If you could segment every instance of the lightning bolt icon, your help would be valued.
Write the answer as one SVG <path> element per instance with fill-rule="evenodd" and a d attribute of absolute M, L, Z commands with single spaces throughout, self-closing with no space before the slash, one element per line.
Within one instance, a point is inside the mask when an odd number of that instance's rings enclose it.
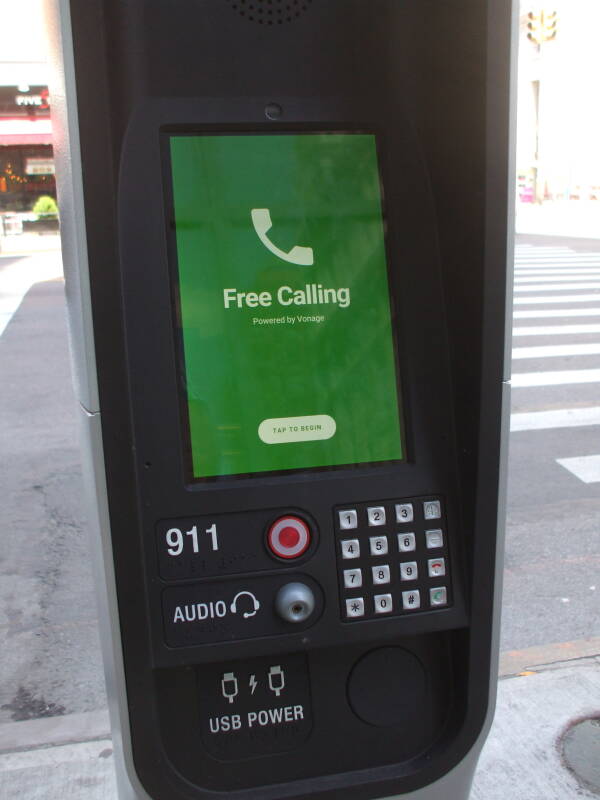
<path fill-rule="evenodd" d="M 251 689 L 251 694 L 253 695 L 257 687 L 257 682 L 254 674 L 250 676 L 249 685 Z"/>

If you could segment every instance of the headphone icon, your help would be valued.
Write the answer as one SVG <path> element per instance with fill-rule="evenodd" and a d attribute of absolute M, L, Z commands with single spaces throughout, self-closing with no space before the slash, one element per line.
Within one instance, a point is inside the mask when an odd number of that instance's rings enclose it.
<path fill-rule="evenodd" d="M 260 608 L 260 603 L 254 594 L 245 590 L 238 593 L 234 598 L 231 604 L 230 609 L 232 614 L 237 614 L 237 603 L 239 598 L 245 595 L 252 599 L 253 607 L 253 611 L 245 611 L 242 616 L 245 618 L 253 617 L 257 613 Z"/>

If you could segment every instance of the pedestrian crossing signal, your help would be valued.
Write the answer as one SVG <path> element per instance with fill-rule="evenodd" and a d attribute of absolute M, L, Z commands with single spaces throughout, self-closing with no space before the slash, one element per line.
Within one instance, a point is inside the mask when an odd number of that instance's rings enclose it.
<path fill-rule="evenodd" d="M 528 18 L 527 28 L 528 28 L 527 38 L 538 45 L 556 38 L 558 16 L 556 11 L 551 12 L 541 11 L 539 13 L 529 12 L 527 16 Z"/>

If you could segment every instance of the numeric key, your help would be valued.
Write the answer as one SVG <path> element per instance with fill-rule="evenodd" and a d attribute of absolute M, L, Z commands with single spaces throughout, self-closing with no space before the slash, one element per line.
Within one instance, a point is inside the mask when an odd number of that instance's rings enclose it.
<path fill-rule="evenodd" d="M 370 550 L 371 556 L 383 556 L 388 554 L 388 541 L 387 537 L 383 536 L 377 537 L 371 537 L 369 541 L 370 543 Z"/>
<path fill-rule="evenodd" d="M 350 540 L 345 540 L 341 542 L 341 550 L 343 559 L 355 559 L 360 557 L 360 544 L 357 538 Z"/>
<path fill-rule="evenodd" d="M 391 594 L 384 594 L 382 595 L 376 595 L 374 598 L 374 608 L 376 614 L 385 614 L 393 612 L 393 603 Z"/>
<path fill-rule="evenodd" d="M 356 529 L 358 524 L 357 517 L 357 511 L 353 509 L 346 509 L 338 512 L 339 525 L 341 530 L 347 530 Z"/>
<path fill-rule="evenodd" d="M 407 552 L 411 552 L 416 550 L 416 538 L 413 532 L 398 534 L 398 545 L 399 551 L 403 553 Z"/>
<path fill-rule="evenodd" d="M 381 526 L 385 525 L 386 521 L 386 514 L 385 509 L 382 505 L 378 507 L 370 507 L 367 509 L 368 523 L 371 527 Z"/>
<path fill-rule="evenodd" d="M 363 582 L 361 569 L 351 569 L 349 570 L 344 570 L 343 574 L 344 580 L 344 584 L 345 588 L 360 588 Z"/>
<path fill-rule="evenodd" d="M 416 561 L 411 562 L 404 562 L 400 564 L 400 569 L 401 581 L 408 581 L 417 580 L 418 576 L 418 566 Z"/>
<path fill-rule="evenodd" d="M 395 506 L 396 510 L 396 519 L 398 523 L 405 523 L 413 521 L 414 517 L 414 511 L 412 503 L 405 503 L 403 504 L 398 504 Z"/>
<path fill-rule="evenodd" d="M 390 583 L 391 578 L 390 573 L 390 569 L 389 565 L 382 565 L 378 566 L 372 566 L 372 576 L 373 584 L 376 585 L 386 584 Z"/>

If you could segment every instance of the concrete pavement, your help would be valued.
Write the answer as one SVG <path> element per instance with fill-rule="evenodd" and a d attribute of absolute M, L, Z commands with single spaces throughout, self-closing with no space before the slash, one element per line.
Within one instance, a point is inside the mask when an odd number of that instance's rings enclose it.
<path fill-rule="evenodd" d="M 30 255 L 35 253 L 52 252 L 58 252 L 60 249 L 60 236 L 56 233 L 43 234 L 33 233 L 25 233 L 18 235 L 0 236 L 0 253 L 2 256 L 25 255 Z"/>
<path fill-rule="evenodd" d="M 583 717 L 600 715 L 600 657 L 596 656 L 591 658 L 552 664 L 535 671 L 527 671 L 521 675 L 502 679 L 499 684 L 497 713 L 491 733 L 481 756 L 470 800 L 573 800 L 577 798 L 597 798 L 598 796 L 582 786 L 563 764 L 559 745 L 561 737 L 571 723 Z"/>
<path fill-rule="evenodd" d="M 92 711 L 106 706 L 95 601 L 91 573 L 76 422 L 77 406 L 73 393 L 67 347 L 63 281 L 49 280 L 34 285 L 0 337 L 0 490 L 1 504 L 0 541 L 0 723 L 65 713 L 69 714 Z M 25 285 L 40 272 L 35 265 L 52 266 L 50 255 L 11 263 L 16 282 L 20 269 Z M 0 260 L 0 288 L 6 275 Z M 60 264 L 58 252 L 53 258 Z"/>

